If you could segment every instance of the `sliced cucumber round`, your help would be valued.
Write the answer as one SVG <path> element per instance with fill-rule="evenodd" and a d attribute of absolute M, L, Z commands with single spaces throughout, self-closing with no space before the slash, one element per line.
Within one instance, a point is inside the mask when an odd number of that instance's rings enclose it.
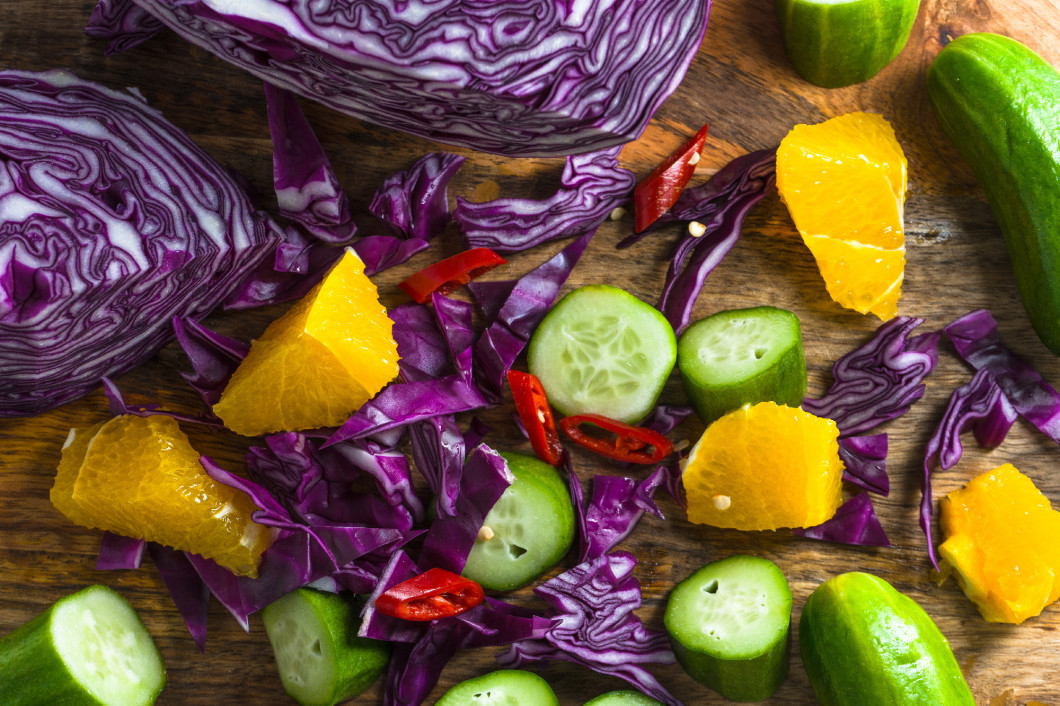
<path fill-rule="evenodd" d="M 800 406 L 806 393 L 807 375 L 799 319 L 793 312 L 769 306 L 719 312 L 696 322 L 683 333 L 678 344 L 677 362 L 687 396 L 704 423 L 708 425 L 724 415 L 745 405 L 768 401 L 794 407 Z"/>
<path fill-rule="evenodd" d="M 165 671 L 160 654 L 151 636 L 132 607 L 111 588 L 91 586 L 59 600 L 47 610 L 0 640 L 0 703 L 7 705 L 28 704 L 68 704 L 72 706 L 139 706 L 153 704 L 165 683 Z"/>
<path fill-rule="evenodd" d="M 867 81 L 878 73 L 899 54 L 906 44 L 918 12 L 920 0 L 776 0 L 776 8 L 787 53 L 798 73 L 812 84 L 827 88 L 837 88 Z"/>
<path fill-rule="evenodd" d="M 640 692 L 632 690 L 625 690 L 610 692 L 600 695 L 585 703 L 584 706 L 661 706 L 661 703 L 656 700 L 651 698 Z"/>
<path fill-rule="evenodd" d="M 327 593 L 309 588 L 299 588 L 267 606 L 261 614 L 286 693 L 303 706 L 329 706 L 350 699 L 367 690 L 385 670 L 389 660 L 391 648 L 389 643 L 358 637 L 359 607 L 342 594 Z"/>
<path fill-rule="evenodd" d="M 606 285 L 591 285 L 576 289 L 566 295 L 545 317 L 531 338 L 528 351 L 529 370 L 540 379 L 551 405 L 564 415 L 595 413 L 628 423 L 636 423 L 653 408 L 674 365 L 676 358 L 676 340 L 672 327 L 659 311 L 619 288 Z"/>
<path fill-rule="evenodd" d="M 787 676 L 790 651 L 790 626 L 792 595 L 784 575 L 774 563 L 764 558 L 737 555 L 706 565 L 676 586 L 668 599 L 664 620 L 676 657 L 690 676 L 732 701 L 761 701 L 772 695 Z"/>
<path fill-rule="evenodd" d="M 534 457 L 515 453 L 503 453 L 515 480 L 488 513 L 462 573 L 489 590 L 508 591 L 527 585 L 561 560 L 570 549 L 574 538 L 574 510 L 566 484 L 555 468 Z"/>
<path fill-rule="evenodd" d="M 437 701 L 435 706 L 558 706 L 559 702 L 553 690 L 543 678 L 533 673 L 520 670 L 498 670 L 485 675 L 461 682 L 451 688 Z"/>

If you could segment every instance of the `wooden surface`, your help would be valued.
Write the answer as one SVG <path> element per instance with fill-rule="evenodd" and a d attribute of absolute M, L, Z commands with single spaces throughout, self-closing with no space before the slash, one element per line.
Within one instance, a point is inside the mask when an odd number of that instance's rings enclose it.
<path fill-rule="evenodd" d="M 878 111 L 892 122 L 909 158 L 910 188 L 906 213 L 908 260 L 900 312 L 928 319 L 922 330 L 938 328 L 974 307 L 989 307 L 999 319 L 1003 339 L 1055 384 L 1060 383 L 1060 362 L 1035 338 L 1019 303 L 1008 258 L 994 220 L 969 170 L 944 138 L 929 108 L 924 73 L 937 51 L 955 35 L 986 30 L 1009 34 L 1060 65 L 1060 7 L 1052 0 L 925 0 L 905 52 L 878 76 L 865 84 L 841 90 L 818 89 L 799 79 L 785 58 L 771 0 L 716 0 L 706 40 L 679 90 L 663 106 L 643 138 L 623 152 L 623 163 L 643 176 L 705 120 L 712 128 L 697 181 L 743 152 L 775 145 L 793 125 L 856 110 Z M 952 581 L 938 586 L 916 522 L 922 449 L 952 390 L 970 375 L 946 342 L 924 399 L 906 416 L 880 429 L 890 433 L 892 494 L 875 502 L 894 548 L 866 549 L 835 546 L 773 533 L 743 533 L 689 525 L 677 504 L 661 500 L 667 521 L 647 517 L 624 547 L 637 553 L 645 600 L 642 615 L 649 626 L 661 629 L 661 611 L 671 585 L 708 561 L 741 551 L 766 556 L 785 570 L 795 596 L 795 626 L 804 599 L 819 583 L 840 572 L 860 569 L 878 574 L 919 601 L 945 632 L 980 704 L 1060 703 L 1060 610 L 1055 606 L 1021 626 L 986 624 Z M 0 634 L 5 634 L 72 590 L 103 582 L 120 590 L 140 612 L 163 652 L 169 676 L 160 704 L 286 704 L 260 620 L 255 615 L 248 635 L 214 602 L 206 653 L 199 655 L 148 559 L 141 571 L 95 572 L 99 533 L 74 526 L 51 507 L 47 496 L 67 430 L 108 416 L 100 393 L 36 418 L 0 421 Z M 124 55 L 104 58 L 104 44 L 81 34 L 93 4 L 90 0 L 6 0 L 0 4 L 0 66 L 35 70 L 63 66 L 114 87 L 133 85 L 217 159 L 245 173 L 266 194 L 271 193 L 270 146 L 260 82 L 168 33 Z M 878 323 L 832 304 L 778 197 L 770 196 L 750 215 L 742 241 L 709 279 L 697 307 L 697 317 L 717 310 L 768 303 L 794 310 L 802 319 L 812 394 L 825 388 L 833 359 L 865 340 Z M 363 208 L 383 177 L 437 146 L 306 104 L 306 109 L 356 207 Z M 674 231 L 666 231 L 620 254 L 612 247 L 629 229 L 628 222 L 604 225 L 567 285 L 614 282 L 652 303 L 658 296 Z M 1060 501 L 1059 448 L 1020 421 L 1000 449 L 986 454 L 970 443 L 957 468 L 934 476 L 936 498 L 1004 461 L 1014 462 L 1054 501 Z M 451 196 L 545 195 L 556 185 L 562 161 L 501 159 L 460 150 L 469 159 L 450 191 Z M 170 407 L 192 409 L 197 400 L 177 376 L 184 362 L 172 346 L 118 383 L 134 401 L 160 400 Z M 565 705 L 623 685 L 569 665 L 555 665 L 546 673 Z M 386 304 L 402 301 L 393 284 L 408 273 L 460 248 L 454 235 L 408 264 L 378 278 Z M 493 668 L 492 650 L 459 654 L 451 663 L 432 697 L 454 683 Z M 796 648 L 789 677 L 770 704 L 810 704 L 814 699 Z M 673 666 L 656 672 L 688 704 L 724 703 Z M 209 321 L 225 333 L 250 339 L 278 310 L 215 317 Z M 202 439 L 201 451 L 237 463 L 243 446 L 227 436 Z M 502 277 L 515 276 L 542 261 L 559 246 L 546 246 L 516 257 Z M 504 408 L 490 415 L 499 444 L 522 448 Z M 585 455 L 575 459 L 584 479 L 601 468 Z M 677 436 L 693 438 L 702 428 L 688 421 Z M 354 703 L 378 704 L 378 685 Z M 665 398 L 679 403 L 681 389 L 671 380 Z M 512 600 L 537 605 L 527 589 Z M 360 233 L 373 232 L 367 218 Z"/>

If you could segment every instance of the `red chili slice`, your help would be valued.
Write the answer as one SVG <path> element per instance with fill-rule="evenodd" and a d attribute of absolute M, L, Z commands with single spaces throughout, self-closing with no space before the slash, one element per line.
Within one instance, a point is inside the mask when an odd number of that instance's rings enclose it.
<path fill-rule="evenodd" d="M 659 432 L 643 427 L 636 427 L 598 414 L 583 414 L 566 417 L 559 422 L 560 428 L 576 443 L 596 453 L 618 461 L 642 464 L 651 464 L 660 462 L 673 452 L 673 444 Z M 588 424 L 615 435 L 614 439 L 593 435 L 582 429 L 583 424 Z"/>
<path fill-rule="evenodd" d="M 375 609 L 386 615 L 412 621 L 428 621 L 460 614 L 480 604 L 484 599 L 483 588 L 476 582 L 440 568 L 434 568 L 392 587 L 380 595 L 375 602 Z"/>
<path fill-rule="evenodd" d="M 423 269 L 400 282 L 398 286 L 418 303 L 425 303 L 435 291 L 445 295 L 507 261 L 490 249 L 482 247 L 468 250 L 440 261 Z"/>
<path fill-rule="evenodd" d="M 646 178 L 637 184 L 634 192 L 635 228 L 638 233 L 643 231 L 665 213 L 674 204 L 693 174 L 699 155 L 704 147 L 708 126 L 704 125 L 697 133 Z"/>
<path fill-rule="evenodd" d="M 509 370 L 507 377 L 513 396 L 516 409 L 529 437 L 533 449 L 538 458 L 554 466 L 560 465 L 563 448 L 549 403 L 540 380 L 534 375 L 516 370 Z"/>

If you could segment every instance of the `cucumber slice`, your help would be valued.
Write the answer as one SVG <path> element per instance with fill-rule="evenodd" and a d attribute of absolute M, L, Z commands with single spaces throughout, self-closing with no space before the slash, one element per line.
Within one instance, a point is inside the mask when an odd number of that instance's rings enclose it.
<path fill-rule="evenodd" d="M 340 594 L 328 593 L 309 588 L 299 588 L 267 606 L 262 612 L 263 621 L 286 693 L 303 706 L 329 706 L 352 698 L 368 689 L 387 668 L 391 648 L 389 643 L 358 637 L 359 607 Z"/>
<path fill-rule="evenodd" d="M 664 618 L 664 623 L 677 659 L 692 677 L 732 701 L 761 701 L 772 695 L 786 678 L 789 662 L 792 595 L 783 573 L 768 559 L 737 555 L 707 565 L 677 585 L 669 597 Z"/>
<path fill-rule="evenodd" d="M 631 690 L 609 692 L 596 697 L 583 705 L 586 706 L 662 706 L 661 703 L 651 698 L 640 692 Z"/>
<path fill-rule="evenodd" d="M 919 0 L 776 0 L 776 8 L 787 53 L 798 73 L 813 84 L 827 88 L 836 88 L 856 84 L 872 78 L 897 56 L 906 44 L 919 9 Z"/>
<path fill-rule="evenodd" d="M 0 702 L 6 706 L 67 704 L 73 706 L 137 706 L 153 704 L 165 683 L 165 671 L 160 654 L 151 636 L 132 607 L 119 594 L 107 587 L 98 585 L 88 587 L 61 599 L 47 610 L 0 640 Z"/>
<path fill-rule="evenodd" d="M 555 468 L 534 457 L 513 453 L 503 453 L 515 480 L 505 491 L 484 520 L 483 528 L 468 557 L 463 574 L 489 590 L 508 591 L 527 585 L 561 560 L 569 550 L 574 540 L 574 510 L 566 484 Z"/>
<path fill-rule="evenodd" d="M 595 413 L 628 423 L 636 423 L 653 408 L 674 365 L 676 357 L 676 339 L 671 326 L 659 311 L 619 288 L 606 285 L 590 285 L 571 291 L 546 315 L 531 338 L 528 351 L 529 370 L 540 379 L 551 405 L 564 415 Z"/>
<path fill-rule="evenodd" d="M 437 701 L 435 706 L 558 706 L 557 697 L 547 682 L 535 673 L 519 670 L 498 670 L 485 675 L 461 682 L 450 689 Z"/>
<path fill-rule="evenodd" d="M 769 306 L 760 307 L 720 312 L 698 321 L 685 331 L 678 344 L 677 362 L 686 393 L 704 423 L 708 425 L 724 415 L 745 405 L 767 401 L 798 408 L 806 394 L 807 376 L 799 319 L 792 312 Z"/>

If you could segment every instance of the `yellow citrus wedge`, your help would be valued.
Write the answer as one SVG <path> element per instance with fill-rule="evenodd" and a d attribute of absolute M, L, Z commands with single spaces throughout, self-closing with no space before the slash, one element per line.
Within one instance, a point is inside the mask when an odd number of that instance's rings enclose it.
<path fill-rule="evenodd" d="M 371 280 L 364 274 L 364 265 L 353 250 L 348 250 L 319 284 L 282 316 L 270 324 L 261 337 L 253 342 L 249 354 L 237 369 L 212 410 L 232 430 L 245 436 L 339 425 L 398 375 L 397 347 L 392 335 L 392 324 Z"/>
<path fill-rule="evenodd" d="M 890 125 L 879 115 L 853 112 L 816 125 L 797 125 L 783 140 L 777 154 L 777 186 L 796 226 L 814 256 L 832 299 L 845 307 L 886 320 L 896 315 L 905 261 L 903 219 L 907 177 L 907 161 Z"/>
<path fill-rule="evenodd" d="M 134 538 L 152 541 L 209 558 L 239 575 L 256 576 L 259 559 L 273 538 L 270 529 L 252 521 L 251 514 L 257 509 L 250 497 L 241 491 L 222 484 L 208 476 L 199 461 L 200 457 L 174 419 L 161 415 L 142 417 L 123 415 L 86 430 L 74 430 L 63 449 L 56 480 L 49 496 L 54 506 L 75 523 Z"/>
<path fill-rule="evenodd" d="M 832 420 L 817 417 L 798 408 L 763 402 L 733 411 L 711 424 L 688 455 L 682 478 L 687 497 L 689 520 L 695 523 L 745 530 L 770 530 L 818 525 L 831 518 L 841 503 L 841 482 L 843 466 L 838 454 L 838 428 Z"/>
<path fill-rule="evenodd" d="M 940 501 L 940 525 L 946 538 L 939 548 L 939 554 L 945 566 L 955 574 L 963 591 L 977 606 L 987 622 L 1020 623 L 1038 614 L 1060 597 L 1060 515 L 1030 479 L 1010 464 L 1005 464 L 972 480 L 963 488 L 950 493 Z"/>

